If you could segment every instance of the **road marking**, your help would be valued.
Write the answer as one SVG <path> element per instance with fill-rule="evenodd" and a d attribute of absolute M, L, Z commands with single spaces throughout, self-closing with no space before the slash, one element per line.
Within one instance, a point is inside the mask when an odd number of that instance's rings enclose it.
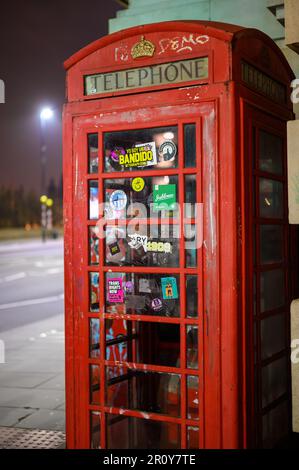
<path fill-rule="evenodd" d="M 64 299 L 64 294 L 61 294 L 56 296 L 34 299 L 22 301 L 10 303 L 0 305 L 0 310 L 6 310 L 6 309 L 22 307 L 33 305 L 43 304 L 62 300 Z"/>
<path fill-rule="evenodd" d="M 51 269 L 47 269 L 46 272 L 48 274 L 55 274 L 62 273 L 63 271 L 63 269 L 61 268 L 49 268 Z"/>
<path fill-rule="evenodd" d="M 26 273 L 24 272 L 20 272 L 12 275 L 7 276 L 2 279 L 0 279 L 0 283 L 7 282 L 9 282 L 25 278 L 26 277 Z"/>
<path fill-rule="evenodd" d="M 35 267 L 42 268 L 58 266 L 63 266 L 63 261 L 62 259 L 54 260 L 48 259 L 50 260 L 40 261 L 36 261 L 34 264 Z"/>

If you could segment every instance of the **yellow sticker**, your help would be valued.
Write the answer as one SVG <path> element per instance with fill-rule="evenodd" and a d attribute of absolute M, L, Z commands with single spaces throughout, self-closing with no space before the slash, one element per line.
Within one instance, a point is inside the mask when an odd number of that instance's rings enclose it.
<path fill-rule="evenodd" d="M 142 191 L 145 185 L 145 183 L 144 179 L 140 177 L 137 177 L 133 179 L 132 183 L 132 187 L 134 191 L 138 192 Z"/>

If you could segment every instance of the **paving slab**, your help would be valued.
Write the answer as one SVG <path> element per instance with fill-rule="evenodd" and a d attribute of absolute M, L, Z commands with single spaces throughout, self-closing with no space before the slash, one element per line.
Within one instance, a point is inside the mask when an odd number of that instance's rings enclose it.
<path fill-rule="evenodd" d="M 41 409 L 52 410 L 56 408 L 60 405 L 64 403 L 65 397 L 64 391 L 58 390 L 51 390 L 16 388 L 0 388 L 0 405 L 5 407 L 28 408 Z"/>
<path fill-rule="evenodd" d="M 54 374 L 49 375 L 45 373 L 30 373 L 20 372 L 16 375 L 13 371 L 5 369 L 1 371 L 0 380 L 0 388 L 34 388 L 39 386 L 45 383 L 54 378 Z"/>
<path fill-rule="evenodd" d="M 65 412 L 62 410 L 39 410 L 34 412 L 27 418 L 21 421 L 19 424 L 15 425 L 17 427 L 33 429 L 41 429 L 41 428 L 49 430 L 64 431 L 65 429 Z"/>
<path fill-rule="evenodd" d="M 51 390 L 49 389 L 60 390 L 65 390 L 65 378 L 64 374 L 60 374 L 55 377 L 51 378 L 37 386 L 38 389 L 46 389 Z"/>
<path fill-rule="evenodd" d="M 22 420 L 26 417 L 30 416 L 35 410 L 30 410 L 23 408 L 0 407 L 0 425 L 3 426 L 14 426 L 22 422 Z"/>

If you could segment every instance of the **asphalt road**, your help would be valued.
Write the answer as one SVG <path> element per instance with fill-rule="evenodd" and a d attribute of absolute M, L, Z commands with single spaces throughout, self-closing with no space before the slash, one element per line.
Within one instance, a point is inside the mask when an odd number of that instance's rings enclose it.
<path fill-rule="evenodd" d="M 54 316 L 63 312 L 63 240 L 49 240 L 44 243 L 38 240 L 7 243 L 0 243 L 0 332 L 22 326 Z"/>

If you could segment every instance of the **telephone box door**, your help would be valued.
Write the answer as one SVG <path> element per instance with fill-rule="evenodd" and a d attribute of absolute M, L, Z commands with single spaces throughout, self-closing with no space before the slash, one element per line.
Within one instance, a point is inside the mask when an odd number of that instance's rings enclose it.
<path fill-rule="evenodd" d="M 217 252 L 214 244 L 217 237 L 215 155 L 215 107 L 212 101 L 191 106 L 161 106 L 150 109 L 139 108 L 129 112 L 95 114 L 74 119 L 73 241 L 74 267 L 74 373 L 74 398 L 68 411 L 74 421 L 76 447 L 109 448 L 194 448 L 219 446 L 219 404 L 218 395 L 219 374 L 217 358 Z M 203 314 L 208 310 L 210 314 L 208 331 Z M 205 239 L 205 251 L 201 249 Z"/>

